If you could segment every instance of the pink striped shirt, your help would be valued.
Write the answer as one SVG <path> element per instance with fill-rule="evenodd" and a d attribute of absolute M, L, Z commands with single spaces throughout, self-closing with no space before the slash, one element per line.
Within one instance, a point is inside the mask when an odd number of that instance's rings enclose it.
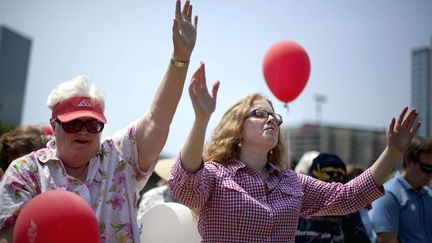
<path fill-rule="evenodd" d="M 296 173 L 291 170 L 280 171 L 269 163 L 269 176 L 264 179 L 257 171 L 246 166 L 240 161 L 234 161 L 227 166 L 212 162 L 207 162 L 196 172 L 186 171 L 181 164 L 181 160 L 179 155 L 168 182 L 173 195 L 182 203 L 191 208 L 197 209 L 199 213 L 198 230 L 204 242 L 294 242 L 299 216 L 312 215 L 319 216 L 348 214 L 366 206 L 383 194 L 383 188 L 377 188 L 369 170 L 347 184 L 333 183 L 326 183 L 308 176 Z"/>

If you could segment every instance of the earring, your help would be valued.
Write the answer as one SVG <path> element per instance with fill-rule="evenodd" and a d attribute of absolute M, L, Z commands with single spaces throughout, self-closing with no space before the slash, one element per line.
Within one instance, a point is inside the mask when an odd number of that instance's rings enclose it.
<path fill-rule="evenodd" d="M 236 145 L 240 148 L 242 147 L 242 143 L 240 142 Z"/>
<path fill-rule="evenodd" d="M 275 152 L 272 150 L 270 150 L 269 153 L 271 155 Z"/>

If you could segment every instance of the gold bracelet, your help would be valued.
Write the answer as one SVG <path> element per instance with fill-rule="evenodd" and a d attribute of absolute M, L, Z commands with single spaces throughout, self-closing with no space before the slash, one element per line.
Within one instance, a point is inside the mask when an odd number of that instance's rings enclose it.
<path fill-rule="evenodd" d="M 170 63 L 175 66 L 181 68 L 187 68 L 187 67 L 189 63 L 189 61 L 178 61 L 173 58 L 171 58 Z"/>

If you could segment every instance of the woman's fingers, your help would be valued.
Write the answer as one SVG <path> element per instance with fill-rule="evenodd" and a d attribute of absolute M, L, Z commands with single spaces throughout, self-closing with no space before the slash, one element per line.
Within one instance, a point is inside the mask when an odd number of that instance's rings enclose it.
<path fill-rule="evenodd" d="M 403 121 L 406 113 L 407 113 L 408 109 L 408 107 L 405 107 L 402 111 L 399 116 L 396 124 L 396 128 L 399 128 L 397 127 L 402 126 Z"/>
<path fill-rule="evenodd" d="M 178 21 L 179 20 L 182 18 L 181 11 L 181 4 L 180 0 L 177 0 L 176 3 L 175 13 L 175 17 Z"/>
<path fill-rule="evenodd" d="M 392 118 L 390 125 L 389 123 L 388 132 L 389 134 L 393 134 L 395 129 L 395 125 L 396 121 L 395 118 Z"/>
<path fill-rule="evenodd" d="M 190 2 L 191 1 L 187 0 L 184 5 L 183 8 L 182 13 L 182 17 L 186 19 L 188 19 L 188 14 L 190 6 Z"/>
<path fill-rule="evenodd" d="M 220 82 L 218 79 L 213 85 L 211 95 L 215 100 L 217 99 L 217 95 L 220 84 Z"/>

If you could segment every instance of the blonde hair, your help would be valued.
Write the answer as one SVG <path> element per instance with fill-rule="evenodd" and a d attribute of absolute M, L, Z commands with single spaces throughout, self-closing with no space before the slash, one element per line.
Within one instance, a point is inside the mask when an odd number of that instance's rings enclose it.
<path fill-rule="evenodd" d="M 241 148 L 237 145 L 241 142 L 242 136 L 242 132 L 244 121 L 249 113 L 251 107 L 255 101 L 260 101 L 262 100 L 268 102 L 274 111 L 272 103 L 268 98 L 258 93 L 254 93 L 242 99 L 236 103 L 226 111 L 218 125 L 216 127 L 210 141 L 207 144 L 203 155 L 204 161 L 213 161 L 225 165 L 231 161 L 239 158 Z M 284 138 L 282 133 L 279 130 L 278 143 L 272 150 L 273 152 L 268 152 L 268 161 L 279 169 L 285 169 L 288 164 L 287 162 L 288 156 Z"/>

